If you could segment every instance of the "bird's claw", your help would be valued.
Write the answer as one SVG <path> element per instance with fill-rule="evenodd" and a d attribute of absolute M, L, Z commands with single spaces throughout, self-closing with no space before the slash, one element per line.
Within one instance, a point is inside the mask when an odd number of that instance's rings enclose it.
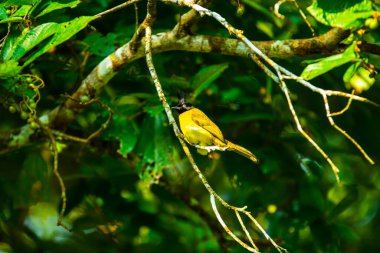
<path fill-rule="evenodd" d="M 227 150 L 227 147 L 211 146 L 205 146 L 195 145 L 193 146 L 199 149 L 202 149 L 207 150 L 208 154 L 209 153 L 212 151 L 218 150 L 219 151 L 223 151 Z"/>

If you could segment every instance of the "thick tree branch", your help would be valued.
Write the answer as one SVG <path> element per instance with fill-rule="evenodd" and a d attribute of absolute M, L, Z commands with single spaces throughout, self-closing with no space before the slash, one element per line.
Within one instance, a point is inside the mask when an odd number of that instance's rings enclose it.
<path fill-rule="evenodd" d="M 365 52 L 373 54 L 380 55 L 380 45 L 364 42 L 361 42 L 363 43 L 358 44 L 359 47 L 362 52 Z"/>
<path fill-rule="evenodd" d="M 137 31 L 131 41 L 121 47 L 98 64 L 84 80 L 75 93 L 60 106 L 40 118 L 41 123 L 50 125 L 52 129 L 63 129 L 71 123 L 82 110 L 84 106 L 73 101 L 85 101 L 95 96 L 117 73 L 122 67 L 131 62 L 144 56 L 144 43 L 141 39 L 145 33 L 144 29 L 146 20 L 145 19 Z M 188 35 L 178 39 L 175 29 L 168 32 L 152 35 L 152 53 L 157 53 L 169 51 L 183 51 L 207 53 L 214 53 L 244 57 L 248 57 L 249 48 L 240 40 L 220 37 L 200 35 Z M 252 43 L 270 58 L 285 58 L 297 56 L 305 57 L 309 57 L 313 54 L 331 54 L 338 46 L 340 41 L 349 35 L 347 31 L 338 28 L 334 28 L 325 34 L 314 38 L 306 39 L 278 41 L 253 41 Z M 16 148 L 27 144 L 35 131 L 26 125 L 17 133 L 4 133 L 0 138 L 0 152 L 5 152 L 10 149 Z"/>

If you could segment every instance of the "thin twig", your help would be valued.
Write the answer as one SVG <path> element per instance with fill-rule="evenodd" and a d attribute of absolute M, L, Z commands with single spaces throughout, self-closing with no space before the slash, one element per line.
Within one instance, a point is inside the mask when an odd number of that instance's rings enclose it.
<path fill-rule="evenodd" d="M 314 29 L 311 24 L 302 10 L 299 6 L 297 2 L 297 0 L 293 0 L 294 5 L 295 5 L 303 19 L 309 28 L 313 36 L 315 36 L 315 32 Z"/>
<path fill-rule="evenodd" d="M 338 126 L 336 124 L 332 118 L 332 117 L 340 115 L 346 112 L 349 108 L 351 104 L 352 100 L 350 97 L 345 107 L 341 110 L 337 112 L 331 113 L 330 112 L 328 100 L 328 98 L 324 96 L 323 98 L 324 98 L 326 114 L 331 125 L 340 132 L 355 145 L 367 160 L 372 164 L 374 164 L 374 162 L 368 155 L 364 150 L 357 142 L 355 139 L 354 139 L 349 135 L 342 129 Z M 355 90 L 354 91 L 353 89 L 352 94 L 354 94 Z"/>
<path fill-rule="evenodd" d="M 79 101 L 71 97 L 72 96 L 65 95 L 65 97 L 67 97 L 72 100 L 84 106 L 87 106 L 93 103 L 97 103 L 98 104 L 103 108 L 109 112 L 108 117 L 106 121 L 94 132 L 90 134 L 87 138 L 83 138 L 75 136 L 70 135 L 56 130 L 52 130 L 52 133 L 58 137 L 68 140 L 86 144 L 87 143 L 88 143 L 94 138 L 100 135 L 104 130 L 108 128 L 111 123 L 112 122 L 114 113 L 112 109 L 107 105 L 97 98 L 94 98 L 88 101 L 84 102 Z"/>
<path fill-rule="evenodd" d="M 264 229 L 254 217 L 249 212 L 245 211 L 244 213 L 255 225 L 265 237 L 266 239 L 270 241 L 272 245 L 274 245 L 276 249 L 280 252 L 284 252 L 287 253 L 288 251 L 284 248 L 280 247 L 266 232 Z"/>
<path fill-rule="evenodd" d="M 250 242 L 253 247 L 258 251 L 259 251 L 259 249 L 253 241 L 253 240 L 249 232 L 246 228 L 244 223 L 238 211 L 235 210 L 235 213 L 241 226 L 243 230 L 246 234 L 247 238 Z"/>
<path fill-rule="evenodd" d="M 135 31 L 137 31 L 139 26 L 139 18 L 138 11 L 138 7 L 137 3 L 134 4 L 135 16 L 135 21 L 136 19 L 135 24 Z"/>
<path fill-rule="evenodd" d="M 332 117 L 332 115 L 330 112 L 330 110 L 327 96 L 324 95 L 323 98 L 325 107 L 326 115 L 328 119 L 331 126 L 333 127 L 342 134 L 356 146 L 356 147 L 362 154 L 365 158 L 371 165 L 375 164 L 375 163 L 369 156 L 357 141 L 353 138 L 344 130 L 337 125 L 336 124 Z M 348 105 L 349 107 L 349 102 Z"/>
<path fill-rule="evenodd" d="M 333 117 L 336 116 L 341 115 L 346 112 L 349 108 L 351 104 L 352 100 L 352 98 L 349 98 L 347 103 L 345 107 L 341 110 L 340 111 L 331 113 L 326 116 L 330 116 Z M 355 91 L 354 89 L 353 89 L 351 94 L 354 95 Z"/>
<path fill-rule="evenodd" d="M 49 127 L 40 124 L 40 126 L 48 136 L 50 140 L 51 147 L 53 152 L 53 172 L 55 175 L 59 183 L 61 191 L 61 196 L 62 204 L 61 208 L 59 212 L 59 216 L 58 218 L 57 225 L 62 227 L 69 231 L 71 231 L 71 229 L 63 223 L 64 214 L 66 209 L 67 202 L 66 191 L 65 185 L 63 180 L 58 169 L 58 152 L 56 140 Z"/>
<path fill-rule="evenodd" d="M 3 46 L 10 33 L 11 23 L 8 23 L 8 26 L 6 35 L 2 38 L 0 40 L 0 48 L 1 50 Z"/>
<path fill-rule="evenodd" d="M 259 253 L 259 251 L 256 246 L 254 249 L 245 243 L 232 232 L 225 223 L 219 213 L 216 206 L 214 195 L 211 194 L 210 196 L 210 200 L 212 207 L 213 210 L 219 222 L 225 231 L 237 242 L 243 247 L 249 251 Z M 238 211 L 235 212 L 238 213 Z"/>
<path fill-rule="evenodd" d="M 80 103 L 84 106 L 94 103 L 98 104 L 107 110 L 109 114 L 107 121 L 101 125 L 101 127 L 94 132 L 87 138 L 82 138 L 74 136 L 55 130 L 50 129 L 49 127 L 43 124 L 37 120 L 39 126 L 49 137 L 53 153 L 54 160 L 53 163 L 53 171 L 59 183 L 61 190 L 61 194 L 62 206 L 60 210 L 57 225 L 61 226 L 71 232 L 71 229 L 66 226 L 63 222 L 64 214 L 66 209 L 67 203 L 66 188 L 63 180 L 59 172 L 58 167 L 58 152 L 56 138 L 55 136 L 65 139 L 82 143 L 88 143 L 92 139 L 99 135 L 108 127 L 111 122 L 113 118 L 113 111 L 105 104 L 96 98 L 90 100 L 86 102 L 81 102 L 74 99 L 68 96 L 68 98 Z"/>
<path fill-rule="evenodd" d="M 281 0 L 277 2 L 274 6 L 273 12 L 277 18 L 278 17 L 279 19 L 283 19 L 281 20 L 285 19 L 285 16 L 281 14 L 279 10 L 281 5 L 286 2 L 291 1 L 293 0 Z"/>
<path fill-rule="evenodd" d="M 302 125 L 301 125 L 296 112 L 294 108 L 293 103 L 290 97 L 289 91 L 287 87 L 285 82 L 281 79 L 282 75 L 280 75 L 280 79 L 260 61 L 256 55 L 252 54 L 251 56 L 252 60 L 256 62 L 260 68 L 262 68 L 264 72 L 280 85 L 280 87 L 284 94 L 286 98 L 288 105 L 289 108 L 291 112 L 296 125 L 297 129 L 315 148 L 326 160 L 330 165 L 332 168 L 338 182 L 339 182 L 339 175 L 338 177 L 339 170 L 326 153 L 319 146 L 303 129 Z"/>
<path fill-rule="evenodd" d="M 340 182 L 339 174 L 339 170 L 338 168 L 331 159 L 319 145 L 305 132 L 298 118 L 298 116 L 294 108 L 292 101 L 290 97 L 289 91 L 287 88 L 286 84 L 280 78 L 280 83 L 281 81 L 280 87 L 284 94 L 288 103 L 288 106 L 291 112 L 296 125 L 297 129 L 309 142 L 325 159 L 330 165 L 333 171 L 335 176 L 338 183 Z"/>
<path fill-rule="evenodd" d="M 312 26 L 306 16 L 302 10 L 299 6 L 296 0 L 279 0 L 274 6 L 274 13 L 278 18 L 283 19 L 286 17 L 280 13 L 279 10 L 280 6 L 284 3 L 286 2 L 290 2 L 294 3 L 295 6 L 299 12 L 301 16 L 305 22 L 308 26 L 311 31 L 313 36 L 315 36 L 315 32 Z"/>
<path fill-rule="evenodd" d="M 142 0 L 130 0 L 128 1 L 123 3 L 119 5 L 107 10 L 102 12 L 95 15 L 96 16 L 102 17 L 106 15 L 120 10 L 132 4 L 134 4 Z"/>

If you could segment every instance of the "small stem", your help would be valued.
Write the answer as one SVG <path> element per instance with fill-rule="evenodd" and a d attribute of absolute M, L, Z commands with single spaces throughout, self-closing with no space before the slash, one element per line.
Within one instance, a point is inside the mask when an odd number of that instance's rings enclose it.
<path fill-rule="evenodd" d="M 249 251 L 252 252 L 259 253 L 257 247 L 253 248 L 248 245 L 239 239 L 228 227 L 223 220 L 218 211 L 216 205 L 214 195 L 211 194 L 210 196 L 210 200 L 212 207 L 213 210 L 219 222 L 222 226 L 225 231 L 237 242 L 243 247 Z M 237 210 L 236 212 L 238 212 Z"/>
<path fill-rule="evenodd" d="M 123 3 L 119 5 L 107 10 L 102 12 L 95 15 L 96 16 L 102 17 L 106 15 L 120 10 L 132 4 L 134 4 L 140 1 L 141 0 L 130 0 L 128 1 Z"/>

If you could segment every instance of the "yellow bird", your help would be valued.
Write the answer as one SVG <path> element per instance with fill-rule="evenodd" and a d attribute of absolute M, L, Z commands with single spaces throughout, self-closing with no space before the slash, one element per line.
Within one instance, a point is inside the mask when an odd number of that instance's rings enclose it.
<path fill-rule="evenodd" d="M 186 142 L 198 149 L 198 152 L 204 155 L 211 151 L 217 150 L 224 151 L 233 151 L 257 163 L 258 161 L 257 157 L 248 150 L 225 139 L 219 127 L 200 110 L 194 107 L 185 100 L 184 96 L 180 94 L 178 104 L 171 108 L 179 111 L 179 118 L 180 128 Z"/>

